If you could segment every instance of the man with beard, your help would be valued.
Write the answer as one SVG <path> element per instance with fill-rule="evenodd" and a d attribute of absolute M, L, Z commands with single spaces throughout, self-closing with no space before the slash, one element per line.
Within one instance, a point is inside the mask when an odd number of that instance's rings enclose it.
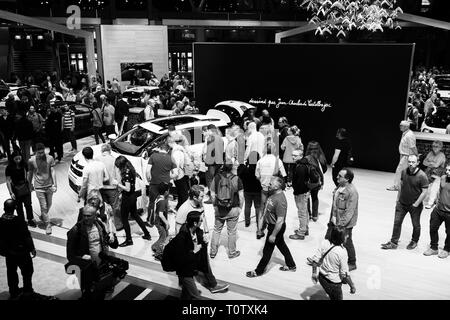
<path fill-rule="evenodd" d="M 55 150 L 57 154 L 56 160 L 61 161 L 63 154 L 63 142 L 62 137 L 63 127 L 62 114 L 56 110 L 55 104 L 50 104 L 50 112 L 47 117 L 45 130 L 48 138 L 48 142 L 50 150 L 50 155 L 55 159 Z"/>
<path fill-rule="evenodd" d="M 414 155 L 410 155 L 408 158 L 408 168 L 402 171 L 400 188 L 395 210 L 395 216 L 392 236 L 390 241 L 381 245 L 382 249 L 397 249 L 400 236 L 402 223 L 407 213 L 410 213 L 413 226 L 413 230 L 412 239 L 406 248 L 409 250 L 416 248 L 420 235 L 420 216 L 423 209 L 422 201 L 423 201 L 427 193 L 428 181 L 426 174 L 418 167 L 418 158 Z"/>
<path fill-rule="evenodd" d="M 45 154 L 45 147 L 41 142 L 36 145 L 36 155 L 32 157 L 28 162 L 28 179 L 29 183 L 32 187 L 31 189 L 36 191 L 36 195 L 40 204 L 41 214 L 41 220 L 46 224 L 46 234 L 50 235 L 52 233 L 52 229 L 49 216 L 49 212 L 51 208 L 53 195 L 57 190 L 56 174 L 54 168 L 54 157 Z"/>
<path fill-rule="evenodd" d="M 284 193 L 285 185 L 283 179 L 279 177 L 272 177 L 269 188 L 271 195 L 268 199 L 263 214 L 260 219 L 265 219 L 268 226 L 268 231 L 266 241 L 263 250 L 263 255 L 256 269 L 246 273 L 246 276 L 251 278 L 260 276 L 264 273 L 273 253 L 275 247 L 276 245 L 285 258 L 286 265 L 281 266 L 279 270 L 296 272 L 296 265 L 291 254 L 289 249 L 286 244 L 284 238 L 284 233 L 286 229 L 285 218 L 286 220 L 287 206 L 287 201 Z M 259 233 L 261 233 L 262 220 L 259 224 Z"/>

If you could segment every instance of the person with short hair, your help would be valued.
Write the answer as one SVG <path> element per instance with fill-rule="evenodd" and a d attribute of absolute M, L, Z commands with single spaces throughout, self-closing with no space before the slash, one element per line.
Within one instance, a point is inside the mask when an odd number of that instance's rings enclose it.
<path fill-rule="evenodd" d="M 314 189 L 310 190 L 311 198 L 311 202 L 308 198 L 308 210 L 311 219 L 315 222 L 318 220 L 319 212 L 319 202 L 318 195 L 319 191 L 323 188 L 324 182 L 324 175 L 327 170 L 327 163 L 326 158 L 322 149 L 318 141 L 310 141 L 306 148 L 305 154 L 305 158 L 309 161 L 310 165 L 315 167 L 315 171 L 320 175 L 320 186 Z"/>
<path fill-rule="evenodd" d="M 112 134 L 116 134 L 115 129 L 115 109 L 113 105 L 108 102 L 106 95 L 102 95 L 100 96 L 102 103 L 103 123 L 105 127 L 105 132 L 107 137 Z"/>
<path fill-rule="evenodd" d="M 243 185 L 240 178 L 232 173 L 233 165 L 231 164 L 225 164 L 222 168 L 221 172 L 216 174 L 211 184 L 211 196 L 214 208 L 215 216 L 215 223 L 211 243 L 210 258 L 214 258 L 217 253 L 220 241 L 220 234 L 225 223 L 227 224 L 228 236 L 228 257 L 231 259 L 238 257 L 240 255 L 240 251 L 236 250 L 237 228 L 238 219 L 244 203 Z M 220 185 L 227 179 L 230 185 L 231 199 L 228 207 L 222 206 L 219 200 Z"/>
<path fill-rule="evenodd" d="M 249 161 L 254 164 L 257 160 L 249 158 L 249 156 L 254 150 L 258 153 L 261 158 L 265 155 L 266 149 L 266 141 L 264 136 L 261 132 L 257 131 L 257 124 L 254 122 L 250 122 L 247 127 L 248 127 L 247 131 L 248 131 L 247 145 L 245 151 L 244 157 L 244 161 Z"/>
<path fill-rule="evenodd" d="M 155 202 L 155 225 L 158 231 L 159 237 L 157 241 L 151 247 L 153 252 L 156 259 L 160 259 L 162 256 L 163 250 L 169 239 L 169 231 L 170 227 L 168 219 L 168 211 L 169 207 L 168 198 L 170 189 L 170 185 L 161 182 L 158 188 L 158 196 Z"/>
<path fill-rule="evenodd" d="M 28 162 L 28 182 L 32 190 L 36 191 L 36 195 L 40 204 L 41 214 L 41 220 L 46 224 L 46 235 L 51 235 L 52 231 L 49 214 L 52 204 L 53 195 L 57 190 L 57 186 L 56 173 L 54 169 L 55 162 L 53 157 L 45 154 L 45 147 L 41 142 L 36 145 L 36 153 Z"/>
<path fill-rule="evenodd" d="M 204 214 L 203 200 L 205 193 L 204 187 L 201 185 L 192 185 L 189 191 L 189 199 L 182 204 L 177 211 L 176 217 L 175 234 L 177 234 L 184 223 L 186 223 L 186 218 L 189 212 L 195 211 L 200 212 L 203 216 L 204 222 L 203 226 L 205 235 L 209 233 L 209 229 Z"/>
<path fill-rule="evenodd" d="M 103 143 L 105 143 L 105 139 L 102 132 L 103 124 L 103 114 L 100 103 L 99 102 L 95 102 L 94 110 L 92 111 L 93 119 L 92 126 L 94 137 L 97 145 L 98 143 L 99 145 L 99 137 Z"/>
<path fill-rule="evenodd" d="M 86 161 L 86 164 L 83 169 L 82 184 L 79 193 L 78 198 L 85 200 L 87 195 L 93 190 L 99 190 L 103 188 L 104 183 L 109 181 L 110 178 L 107 170 L 105 166 L 102 162 L 93 159 L 94 153 L 92 147 L 86 147 L 82 149 L 82 154 Z"/>
<path fill-rule="evenodd" d="M 240 167 L 239 172 L 239 177 L 241 178 L 243 185 L 244 189 L 245 209 L 244 207 L 245 226 L 246 228 L 250 226 L 251 220 L 251 208 L 253 203 L 255 210 L 255 215 L 257 224 L 258 226 L 258 220 L 261 210 L 261 192 L 262 190 L 260 181 L 257 178 L 255 173 L 256 171 L 256 163 L 254 164 L 247 162 Z M 249 157 L 255 157 L 256 161 L 260 160 L 257 151 L 252 151 L 256 154 Z"/>
<path fill-rule="evenodd" d="M 63 133 L 66 139 L 71 142 L 71 148 L 72 146 L 71 152 L 76 152 L 77 150 L 77 143 L 74 132 L 75 128 L 75 113 L 74 111 L 70 109 L 68 105 L 66 105 L 62 107 L 63 113 Z"/>
<path fill-rule="evenodd" d="M 50 155 L 55 159 L 59 161 L 63 158 L 64 154 L 63 153 L 63 142 L 62 137 L 63 127 L 62 114 L 57 110 L 55 105 L 51 102 L 49 109 L 50 112 L 48 114 L 45 125 L 45 130 L 48 140 L 48 145 L 50 149 Z"/>
<path fill-rule="evenodd" d="M 399 146 L 400 160 L 395 172 L 394 180 L 394 184 L 386 189 L 389 191 L 398 191 L 399 189 L 400 181 L 403 171 L 408 168 L 408 158 L 410 155 L 414 155 L 418 156 L 418 153 L 416 145 L 416 138 L 414 134 L 410 129 L 410 122 L 406 120 L 400 121 L 400 130 L 402 133 L 402 137 Z"/>
<path fill-rule="evenodd" d="M 268 231 L 267 236 L 263 250 L 263 255 L 256 269 L 246 273 L 246 276 L 251 278 L 260 276 L 264 273 L 273 253 L 275 246 L 279 249 L 285 259 L 286 264 L 278 268 L 282 271 L 296 271 L 296 265 L 291 253 L 284 240 L 284 233 L 286 229 L 285 218 L 286 220 L 287 206 L 288 206 L 285 194 L 284 195 L 285 184 L 282 178 L 278 177 L 272 177 L 269 188 L 272 194 L 268 199 L 263 214 L 260 219 L 265 219 L 268 225 Z M 262 222 L 258 224 L 261 226 Z"/>
<path fill-rule="evenodd" d="M 213 204 L 210 196 L 211 184 L 213 179 L 216 174 L 220 169 L 224 162 L 223 156 L 224 152 L 224 142 L 217 128 L 214 124 L 207 125 L 205 144 L 203 148 L 203 152 L 204 162 L 207 168 L 206 175 L 206 182 L 208 190 L 209 199 L 204 202 L 208 204 Z"/>
<path fill-rule="evenodd" d="M 31 295 L 34 293 L 32 285 L 32 276 L 34 271 L 32 259 L 37 255 L 31 235 L 24 220 L 14 214 L 16 207 L 16 202 L 12 199 L 7 199 L 4 203 L 4 213 L 0 218 L 0 255 L 4 256 L 6 261 L 6 273 L 10 296 L 8 300 L 13 300 L 18 298 L 20 294 L 19 283 L 17 268 L 19 267 L 21 271 L 23 282 L 23 295 Z"/>
<path fill-rule="evenodd" d="M 282 157 L 284 166 L 287 173 L 287 182 L 289 187 L 292 183 L 293 175 L 296 164 L 293 158 L 293 152 L 300 149 L 303 153 L 303 146 L 300 136 L 299 138 L 300 130 L 298 127 L 294 125 L 287 130 L 287 135 L 283 141 L 282 140 L 281 148 L 284 152 Z"/>
<path fill-rule="evenodd" d="M 16 113 L 16 118 L 14 124 L 14 139 L 16 138 L 18 140 L 21 152 L 26 162 L 30 159 L 30 148 L 31 148 L 34 135 L 32 122 L 29 121 L 25 115 L 20 113 Z"/>
<path fill-rule="evenodd" d="M 333 181 L 337 187 L 338 185 L 337 176 L 341 170 L 349 165 L 348 160 L 349 156 L 351 156 L 351 145 L 349 140 L 347 136 L 347 130 L 344 128 L 338 128 L 336 135 L 335 148 L 334 153 L 331 164 L 332 170 L 332 175 Z"/>
<path fill-rule="evenodd" d="M 194 277 L 199 270 L 206 278 L 206 285 L 212 293 L 216 293 L 225 292 L 229 287 L 228 283 L 219 284 L 213 274 L 208 260 L 207 253 L 208 237 L 204 235 L 201 226 L 203 222 L 203 215 L 197 211 L 187 213 L 186 222 L 181 228 L 173 240 L 175 247 L 175 255 L 176 273 L 179 278 L 179 282 L 182 288 L 181 300 L 201 300 L 202 298 L 199 291 L 196 286 Z"/>
<path fill-rule="evenodd" d="M 330 221 L 331 225 L 341 227 L 345 229 L 346 237 L 344 244 L 343 244 L 347 251 L 348 255 L 348 266 L 350 271 L 356 270 L 356 255 L 352 237 L 353 229 L 356 225 L 358 216 L 358 204 L 359 196 L 357 190 L 353 184 L 354 174 L 352 170 L 348 168 L 344 168 L 338 173 L 337 182 L 338 180 L 338 185 L 333 192 L 333 200 Z"/>
<path fill-rule="evenodd" d="M 189 178 L 185 172 L 185 163 L 188 156 L 186 150 L 182 146 L 177 143 L 173 137 L 169 136 L 167 140 L 168 144 L 171 149 L 171 159 L 175 166 L 175 170 L 177 171 L 177 175 L 174 179 L 174 183 L 177 191 L 177 204 L 174 210 L 176 210 L 188 199 L 189 185 Z"/>
<path fill-rule="evenodd" d="M 430 247 L 424 253 L 425 256 L 438 255 L 439 258 L 447 258 L 450 253 L 450 162 L 446 166 L 446 174 L 440 178 L 440 187 L 437 200 L 436 199 L 437 204 L 433 210 L 430 217 Z M 445 223 L 446 237 L 444 247 L 440 253 L 438 249 L 439 237 L 438 230 L 443 221 Z"/>
<path fill-rule="evenodd" d="M 329 239 L 322 242 L 316 253 L 312 258 L 308 258 L 308 264 L 313 266 L 312 273 L 312 280 L 315 285 L 318 281 L 331 300 L 343 300 L 342 283 L 347 283 L 350 287 L 350 293 L 352 294 L 356 293 L 356 288 L 351 278 L 347 264 L 347 251 L 343 245 L 346 241 L 347 233 L 343 227 L 333 227 Z"/>
<path fill-rule="evenodd" d="M 420 225 L 420 216 L 422 212 L 423 206 L 422 202 L 426 195 L 429 183 L 426 175 L 418 166 L 418 159 L 416 155 L 410 155 L 408 158 L 408 168 L 402 171 L 400 188 L 399 191 L 395 211 L 395 215 L 392 236 L 390 241 L 381 245 L 381 249 L 397 249 L 400 236 L 402 223 L 407 213 L 410 213 L 413 227 L 413 231 L 412 238 L 407 247 L 408 251 L 416 248 L 420 237 L 421 226 Z"/>
<path fill-rule="evenodd" d="M 428 190 L 427 196 L 424 202 L 426 209 L 430 209 L 434 203 L 439 192 L 440 181 L 441 177 L 444 173 L 445 169 L 446 158 L 445 154 L 441 151 L 443 147 L 442 141 L 437 140 L 432 143 L 432 150 L 428 153 L 426 157 L 423 161 L 423 166 L 426 166 L 425 172 L 428 178 L 430 184 Z"/>

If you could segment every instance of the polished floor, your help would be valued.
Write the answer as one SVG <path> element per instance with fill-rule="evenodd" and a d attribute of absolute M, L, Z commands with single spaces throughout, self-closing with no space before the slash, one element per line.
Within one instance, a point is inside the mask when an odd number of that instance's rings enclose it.
<path fill-rule="evenodd" d="M 367 299 L 450 299 L 450 279 L 449 275 L 450 259 L 440 259 L 436 256 L 426 257 L 422 253 L 428 248 L 429 238 L 429 218 L 431 210 L 424 210 L 421 217 L 422 233 L 418 247 L 413 250 L 406 250 L 412 231 L 411 221 L 407 216 L 404 222 L 399 248 L 391 251 L 380 250 L 380 244 L 390 240 L 392 229 L 396 193 L 384 190 L 393 182 L 393 173 L 356 169 L 354 184 L 359 192 L 359 219 L 353 235 L 357 256 L 357 270 L 350 272 L 358 291 L 353 295 L 349 294 L 349 286 L 344 287 L 344 299 L 352 300 Z M 314 285 L 311 280 L 311 268 L 306 265 L 306 258 L 313 254 L 325 233 L 331 205 L 331 197 L 333 186 L 330 169 L 325 176 L 326 183 L 323 190 L 319 193 L 320 203 L 319 210 L 321 214 L 317 222 L 310 222 L 310 235 L 304 240 L 291 240 L 287 238 L 299 225 L 292 191 L 286 191 L 288 202 L 286 241 L 297 264 L 296 273 L 279 271 L 278 266 L 283 263 L 283 257 L 276 249 L 266 272 L 263 276 L 256 278 L 246 278 L 245 272 L 254 269 L 261 257 L 264 240 L 255 240 L 256 225 L 254 220 L 249 228 L 245 228 L 242 215 L 238 227 L 238 248 L 241 252 L 241 256 L 229 261 L 226 252 L 226 229 L 222 233 L 221 246 L 215 259 L 211 261 L 212 269 L 219 280 L 231 283 L 230 293 L 219 295 L 208 295 L 213 299 L 325 299 L 324 293 L 320 286 Z M 57 221 L 63 221 L 62 228 L 54 228 L 54 234 L 50 237 L 46 236 L 43 230 L 36 229 L 32 232 L 42 253 L 53 250 L 47 244 L 55 245 L 61 259 L 64 254 L 65 233 L 74 224 L 80 204 L 76 203 L 76 194 L 68 187 L 67 172 L 71 156 L 69 153 L 57 167 L 58 191 L 54 198 L 54 205 L 50 214 Z M 152 241 L 146 241 L 140 238 L 140 230 L 132 221 L 132 229 L 135 243 L 132 247 L 120 248 L 114 251 L 120 256 L 129 258 L 132 264 L 130 272 L 135 279 L 141 279 L 173 288 L 178 288 L 177 279 L 174 274 L 163 272 L 159 263 L 152 258 L 150 246 L 157 238 L 156 228 L 151 228 Z M 214 218 L 211 205 L 205 205 L 208 224 L 212 229 Z M 7 195 L 6 186 L 3 182 L 0 186 L 0 199 L 5 199 Z M 94 143 L 91 136 L 80 141 L 80 147 Z M 440 249 L 445 238 L 444 225 L 440 231 Z M 33 194 L 33 205 L 36 216 L 39 212 L 37 200 Z M 0 283 L 0 290 L 4 290 L 5 283 Z M 119 233 L 119 241 L 123 239 L 123 233 Z M 172 215 L 168 218 L 173 222 L 175 217 Z M 175 233 L 172 227 L 170 234 Z"/>

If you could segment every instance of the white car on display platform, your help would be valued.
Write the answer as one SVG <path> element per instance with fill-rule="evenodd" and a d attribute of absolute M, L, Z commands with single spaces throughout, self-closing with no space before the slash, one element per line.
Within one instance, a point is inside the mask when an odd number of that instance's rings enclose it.
<path fill-rule="evenodd" d="M 243 123 L 243 119 L 248 116 L 249 110 L 256 110 L 256 107 L 248 103 L 240 101 L 232 100 L 227 100 L 217 103 L 213 108 L 208 110 L 207 115 L 209 116 L 218 118 L 230 124 L 236 124 L 242 127 Z"/>
<path fill-rule="evenodd" d="M 163 118 L 159 118 L 136 125 L 130 130 L 117 138 L 110 141 L 113 156 L 116 157 L 123 155 L 128 158 L 142 179 L 138 179 L 136 183 L 136 191 L 142 190 L 148 183 L 146 177 L 146 171 L 149 157 L 154 150 L 159 147 L 165 142 L 168 135 L 167 127 L 170 125 L 175 125 L 176 130 L 180 132 L 187 137 L 190 144 L 189 148 L 193 155 L 194 159 L 201 161 L 204 142 L 203 128 L 213 123 L 221 132 L 226 143 L 225 133 L 228 123 L 218 118 L 207 115 L 190 114 Z M 86 163 L 81 151 L 72 159 L 68 174 L 69 185 L 77 194 L 81 187 L 83 169 Z M 93 148 L 95 158 L 101 155 L 101 145 L 96 145 L 91 147 Z"/>
<path fill-rule="evenodd" d="M 450 108 L 446 107 L 438 107 L 435 113 L 428 117 L 424 120 L 421 126 L 421 132 L 435 133 L 444 134 L 446 133 L 446 128 L 450 123 Z"/>
<path fill-rule="evenodd" d="M 434 79 L 436 83 L 437 87 L 437 88 L 436 92 L 440 95 L 441 99 L 447 104 L 449 104 L 450 100 L 450 74 L 443 74 L 441 75 L 436 75 Z"/>

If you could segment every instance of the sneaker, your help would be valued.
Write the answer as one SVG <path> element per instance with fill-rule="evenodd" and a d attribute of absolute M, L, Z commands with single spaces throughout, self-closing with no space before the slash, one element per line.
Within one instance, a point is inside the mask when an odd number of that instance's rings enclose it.
<path fill-rule="evenodd" d="M 349 271 L 353 271 L 357 269 L 357 268 L 356 264 L 348 264 Z"/>
<path fill-rule="evenodd" d="M 438 250 L 435 250 L 430 248 L 426 250 L 423 254 L 423 255 L 428 256 L 434 255 L 438 255 L 439 251 L 438 253 Z"/>
<path fill-rule="evenodd" d="M 443 250 L 439 253 L 438 257 L 444 259 L 448 257 L 450 253 L 448 251 L 444 250 Z"/>
<path fill-rule="evenodd" d="M 279 270 L 282 271 L 288 271 L 295 272 L 296 270 L 296 266 L 292 267 L 288 267 L 287 265 L 284 265 L 280 267 Z"/>
<path fill-rule="evenodd" d="M 209 255 L 211 259 L 214 259 L 216 255 L 216 254 L 209 253 L 211 254 Z"/>
<path fill-rule="evenodd" d="M 245 227 L 248 228 L 250 225 L 250 223 L 245 223 Z"/>
<path fill-rule="evenodd" d="M 411 250 L 415 249 L 417 246 L 417 242 L 413 241 L 411 241 L 406 248 L 406 249 Z"/>
<path fill-rule="evenodd" d="M 131 240 L 125 240 L 123 243 L 119 244 L 119 247 L 125 247 L 133 245 L 133 241 Z"/>
<path fill-rule="evenodd" d="M 52 233 L 52 228 L 50 224 L 48 224 L 46 228 L 46 233 L 47 235 L 51 235 Z"/>
<path fill-rule="evenodd" d="M 34 219 L 30 220 L 28 220 L 28 226 L 33 227 L 31 228 L 36 228 L 37 226 L 36 221 L 35 223 Z"/>
<path fill-rule="evenodd" d="M 305 233 L 305 236 L 309 236 L 309 231 L 308 229 Z M 314 219 L 314 218 L 313 217 L 313 219 Z"/>
<path fill-rule="evenodd" d="M 209 289 L 211 293 L 215 294 L 216 293 L 222 293 L 228 290 L 229 286 L 229 284 L 223 284 L 221 285 L 217 284 L 214 288 L 211 288 Z"/>
<path fill-rule="evenodd" d="M 262 233 L 258 233 L 257 232 L 256 237 L 259 241 L 259 239 L 264 237 L 265 235 L 265 234 L 263 231 Z"/>
<path fill-rule="evenodd" d="M 240 251 L 235 251 L 235 253 L 230 255 L 229 254 L 229 259 L 232 259 L 240 256 Z"/>
<path fill-rule="evenodd" d="M 391 191 L 398 191 L 399 189 L 399 188 L 395 186 L 391 186 L 391 187 L 386 188 L 386 190 Z"/>
<path fill-rule="evenodd" d="M 295 234 L 291 235 L 289 235 L 289 239 L 296 240 L 304 240 L 305 238 L 305 236 L 297 234 L 296 232 Z"/>
<path fill-rule="evenodd" d="M 386 250 L 391 249 L 397 249 L 398 245 L 390 241 L 386 243 L 381 245 L 381 248 Z"/>
<path fill-rule="evenodd" d="M 318 221 L 318 217 L 312 217 L 312 219 L 310 219 L 314 222 L 317 222 Z"/>

